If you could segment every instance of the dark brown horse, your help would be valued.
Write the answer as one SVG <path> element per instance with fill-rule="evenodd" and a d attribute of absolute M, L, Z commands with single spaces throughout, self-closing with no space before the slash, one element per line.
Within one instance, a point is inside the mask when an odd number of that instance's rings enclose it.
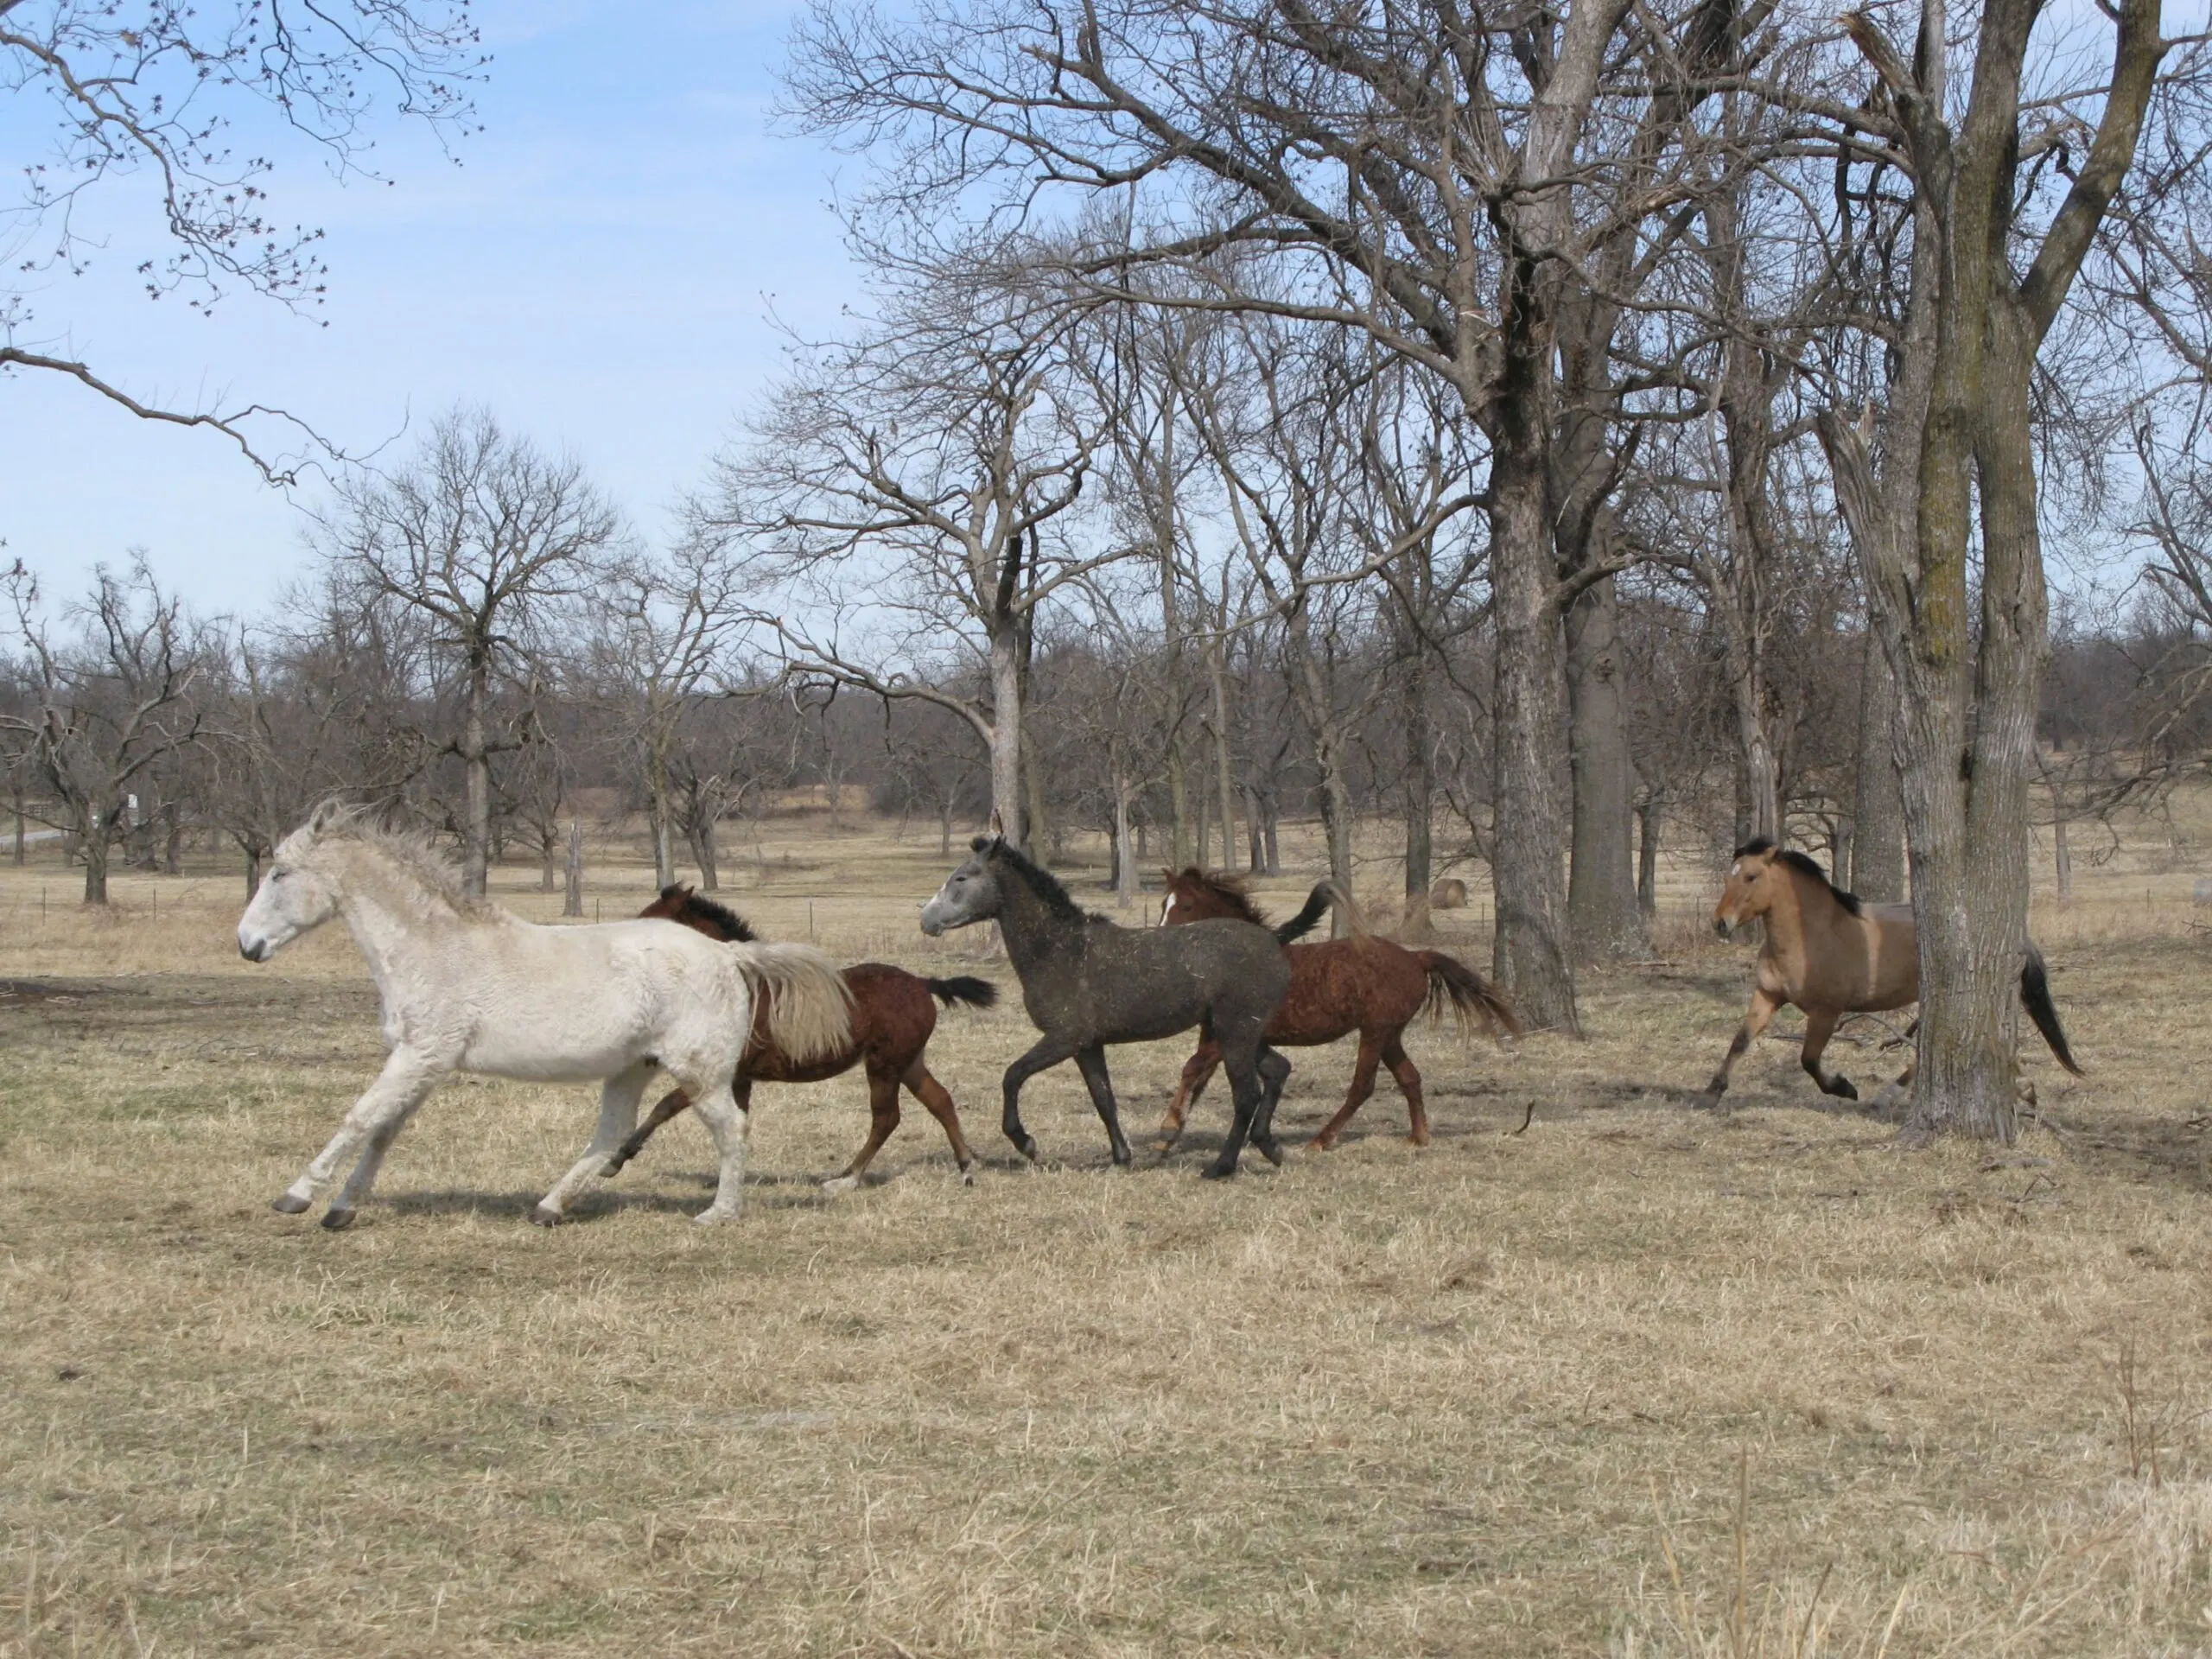
<path fill-rule="evenodd" d="M 1290 986 L 1264 1033 L 1267 1042 L 1286 1047 L 1326 1045 L 1357 1030 L 1360 1039 L 1351 1089 L 1342 1107 L 1309 1144 L 1327 1150 L 1371 1094 L 1378 1065 L 1387 1063 L 1408 1103 L 1414 1145 L 1427 1145 L 1430 1137 L 1420 1073 L 1402 1047 L 1402 1031 L 1424 1008 L 1433 1019 L 1451 1007 L 1464 1028 L 1478 1021 L 1495 1038 L 1522 1029 L 1510 1006 L 1482 976 L 1439 950 L 1414 950 L 1365 932 L 1356 909 L 1332 884 L 1323 884 L 1356 931 L 1349 939 L 1285 945 L 1292 969 Z M 1191 868 L 1166 872 L 1169 890 L 1161 907 L 1163 926 L 1227 916 L 1267 925 L 1240 878 Z M 1180 1134 L 1187 1112 L 1220 1060 L 1215 1046 L 1203 1044 L 1186 1065 L 1161 1128 L 1163 1149 Z"/>
<path fill-rule="evenodd" d="M 757 999 L 753 1033 L 733 1085 L 741 1108 L 749 1109 L 749 1090 L 754 1082 L 792 1083 L 825 1080 L 865 1063 L 873 1123 L 864 1146 L 840 1175 L 823 1184 L 831 1190 L 850 1190 L 900 1121 L 899 1091 L 902 1083 L 944 1127 L 963 1179 L 973 1182 L 974 1155 L 965 1141 L 951 1096 L 925 1065 L 925 1053 L 938 1020 L 936 1001 L 988 1008 L 996 1003 L 996 988 L 978 978 L 926 979 L 890 964 L 866 962 L 842 970 L 852 1000 L 850 1042 L 820 1058 L 801 1064 L 790 1059 L 768 1033 L 768 1001 Z M 683 884 L 668 886 L 640 915 L 677 921 L 725 942 L 750 942 L 755 935 L 740 916 Z M 683 1090 L 671 1091 L 610 1160 L 605 1173 L 611 1177 L 632 1159 L 658 1129 L 691 1104 Z"/>

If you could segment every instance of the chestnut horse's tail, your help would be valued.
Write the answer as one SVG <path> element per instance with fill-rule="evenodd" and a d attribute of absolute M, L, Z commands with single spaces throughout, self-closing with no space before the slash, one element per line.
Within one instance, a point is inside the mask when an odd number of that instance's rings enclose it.
<path fill-rule="evenodd" d="M 2038 948 L 2030 942 L 2025 948 L 2020 982 L 2022 1005 L 2062 1065 L 2071 1074 L 2082 1075 L 2082 1069 L 2073 1058 L 2049 988 L 2044 957 Z"/>
<path fill-rule="evenodd" d="M 957 976 L 948 979 L 926 979 L 925 982 L 928 989 L 948 1007 L 957 1003 L 983 1008 L 994 1007 L 998 999 L 998 988 L 989 982 L 974 976 Z"/>
<path fill-rule="evenodd" d="M 851 1046 L 851 993 L 842 976 L 825 954 L 812 945 L 785 943 L 731 944 L 755 999 L 766 999 L 766 1039 L 793 1062 L 802 1064 L 834 1056 Z"/>
<path fill-rule="evenodd" d="M 1478 972 L 1442 952 L 1425 950 L 1413 952 L 1428 978 L 1428 991 L 1423 1009 L 1433 1019 L 1442 1019 L 1447 1005 L 1456 1014 L 1464 1031 L 1478 1021 L 1494 1039 L 1502 1040 L 1503 1034 L 1521 1035 L 1523 1028 L 1517 1015 L 1503 995 Z"/>

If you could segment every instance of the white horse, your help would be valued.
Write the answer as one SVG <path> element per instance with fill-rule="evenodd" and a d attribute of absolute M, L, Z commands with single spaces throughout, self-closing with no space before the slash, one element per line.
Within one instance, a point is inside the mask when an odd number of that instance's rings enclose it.
<path fill-rule="evenodd" d="M 493 904 L 465 896 L 455 872 L 424 838 L 380 828 L 354 810 L 327 802 L 276 849 L 268 873 L 238 926 L 240 953 L 256 963 L 335 916 L 344 918 L 378 984 L 389 1060 L 329 1143 L 273 1206 L 282 1213 L 302 1212 L 357 1147 L 359 1160 L 322 1220 L 332 1230 L 350 1224 L 396 1135 L 430 1090 L 456 1071 L 547 1083 L 604 1080 L 598 1126 L 588 1148 L 531 1214 L 542 1225 L 557 1224 L 575 1190 L 605 1166 L 634 1127 L 639 1101 L 656 1070 L 665 1070 L 689 1095 L 713 1136 L 721 1165 L 716 1197 L 696 1221 L 714 1224 L 740 1214 L 749 1115 L 734 1098 L 731 1081 L 752 1029 L 756 992 L 770 995 L 769 1024 L 776 1042 L 796 1058 L 810 1058 L 849 1042 L 849 998 L 841 975 L 819 950 L 798 944 L 721 944 L 682 925 L 653 919 L 567 927 L 531 925 Z"/>

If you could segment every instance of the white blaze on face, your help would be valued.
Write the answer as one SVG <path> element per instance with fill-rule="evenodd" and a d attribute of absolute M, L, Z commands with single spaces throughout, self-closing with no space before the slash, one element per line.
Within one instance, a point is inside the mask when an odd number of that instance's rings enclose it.
<path fill-rule="evenodd" d="M 1163 926 L 1167 925 L 1167 918 L 1176 906 L 1177 900 L 1176 894 L 1171 891 L 1164 899 L 1161 910 L 1160 925 Z"/>

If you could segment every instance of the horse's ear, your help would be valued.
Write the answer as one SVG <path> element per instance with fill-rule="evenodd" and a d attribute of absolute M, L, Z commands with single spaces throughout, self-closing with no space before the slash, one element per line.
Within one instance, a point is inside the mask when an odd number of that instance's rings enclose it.
<path fill-rule="evenodd" d="M 308 826 L 312 832 L 318 835 L 327 832 L 337 823 L 343 810 L 340 803 L 334 798 L 327 798 L 318 804 L 310 817 Z"/>
<path fill-rule="evenodd" d="M 971 853 L 982 854 L 987 851 L 993 844 L 993 837 L 988 836 L 979 835 L 972 838 L 970 844 Z"/>
<path fill-rule="evenodd" d="M 1177 880 L 1177 873 L 1170 867 L 1161 867 L 1160 873 L 1164 880 L 1168 885 L 1173 886 Z"/>

